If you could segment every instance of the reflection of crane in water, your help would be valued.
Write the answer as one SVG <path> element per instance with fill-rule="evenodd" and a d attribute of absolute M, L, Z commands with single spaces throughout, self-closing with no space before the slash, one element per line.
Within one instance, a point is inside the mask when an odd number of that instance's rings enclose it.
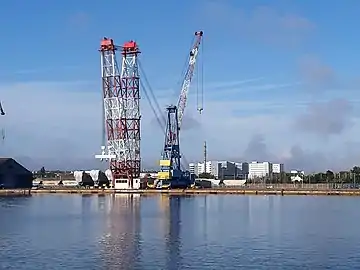
<path fill-rule="evenodd" d="M 106 216 L 107 218 L 105 236 L 102 241 L 104 248 L 102 253 L 106 264 L 105 269 L 136 269 L 135 263 L 139 261 L 140 255 L 140 195 L 132 194 L 115 194 L 111 197 L 110 210 Z"/>
<path fill-rule="evenodd" d="M 166 260 L 166 269 L 178 269 L 177 266 L 181 265 L 181 241 L 180 237 L 181 225 L 181 206 L 180 208 L 181 200 L 181 196 L 174 196 L 176 195 L 168 196 L 161 196 L 161 207 L 165 210 L 167 226 L 166 230 L 165 241 L 166 241 L 165 246 L 167 255 Z"/>

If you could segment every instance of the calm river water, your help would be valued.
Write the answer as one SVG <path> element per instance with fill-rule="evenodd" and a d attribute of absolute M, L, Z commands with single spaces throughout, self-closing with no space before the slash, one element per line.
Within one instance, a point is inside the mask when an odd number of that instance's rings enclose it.
<path fill-rule="evenodd" d="M 27 198 L 0 198 L 0 269 L 50 269 L 155 269 L 290 269 L 360 269 L 360 198 L 355 197 L 267 196 L 250 196 L 218 195 L 185 197 L 169 196 L 160 196 L 142 197 L 135 195 L 83 196 L 79 195 L 35 195 Z"/>

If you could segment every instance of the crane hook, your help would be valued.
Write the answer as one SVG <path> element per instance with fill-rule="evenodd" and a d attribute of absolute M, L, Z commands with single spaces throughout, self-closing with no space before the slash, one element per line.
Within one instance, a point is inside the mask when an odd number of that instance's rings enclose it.
<path fill-rule="evenodd" d="M 0 101 L 0 113 L 1 115 L 5 115 L 5 113 L 2 106 L 2 104 Z"/>

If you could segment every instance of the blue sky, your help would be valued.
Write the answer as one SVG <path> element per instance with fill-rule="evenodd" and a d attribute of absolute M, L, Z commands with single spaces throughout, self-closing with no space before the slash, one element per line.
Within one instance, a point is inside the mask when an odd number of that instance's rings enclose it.
<path fill-rule="evenodd" d="M 1 99 L 8 114 L 1 120 L 7 135 L 2 146 L 2 155 L 18 157 L 20 161 L 32 167 L 43 165 L 50 167 L 94 167 L 100 165 L 92 158 L 101 145 L 101 103 L 99 42 L 103 36 L 110 36 L 119 44 L 134 38 L 142 50 L 141 63 L 161 106 L 175 102 L 179 87 L 178 82 L 194 31 L 204 30 L 204 41 L 201 56 L 204 62 L 205 110 L 201 118 L 196 112 L 196 89 L 192 86 L 182 136 L 182 149 L 188 161 L 201 160 L 203 140 L 207 139 L 210 159 L 263 160 L 282 161 L 292 168 L 311 170 L 328 168 L 339 169 L 359 164 L 360 156 L 355 150 L 359 143 L 358 134 L 360 130 L 358 117 L 360 97 L 358 91 L 360 80 L 358 48 L 360 44 L 355 28 L 359 21 L 356 11 L 360 8 L 360 2 L 354 0 L 344 1 L 328 1 L 326 6 L 318 1 L 232 1 L 228 0 L 138 1 L 107 1 L 106 5 L 88 1 L 24 1 L 15 0 L 3 2 L 0 12 L 1 33 L 3 41 L 0 45 L 0 83 Z M 145 98 L 142 101 L 143 127 L 143 158 L 146 166 L 153 166 L 160 155 L 163 139 Z"/>

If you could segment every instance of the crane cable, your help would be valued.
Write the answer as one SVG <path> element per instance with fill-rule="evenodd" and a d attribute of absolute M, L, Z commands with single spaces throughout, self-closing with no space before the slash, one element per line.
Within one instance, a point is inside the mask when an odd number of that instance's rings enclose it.
<path fill-rule="evenodd" d="M 138 60 L 138 63 L 142 78 L 143 78 L 145 83 L 144 85 L 143 80 L 140 80 L 140 84 L 143 91 L 151 109 L 159 125 L 159 126 L 164 133 L 165 135 L 165 130 L 166 120 L 163 114 L 160 106 L 156 98 L 145 73 L 142 67 L 140 60 Z M 155 102 L 155 107 L 154 105 Z"/>
<path fill-rule="evenodd" d="M 139 60 L 139 68 L 142 75 L 142 77 L 147 85 L 147 88 L 145 85 L 142 80 L 140 80 L 140 84 L 144 94 L 155 117 L 164 136 L 167 136 L 165 128 L 166 126 L 166 121 L 165 117 L 161 113 L 161 109 L 152 89 L 144 71 L 141 65 Z M 182 153 L 182 158 L 187 162 L 185 157 Z M 183 164 L 181 164 L 181 167 L 184 168 Z M 155 103 L 155 106 L 152 104 Z M 150 96 L 149 94 L 150 91 Z"/>
<path fill-rule="evenodd" d="M 201 70 L 198 73 L 197 81 L 198 85 L 197 92 L 197 110 L 199 114 L 198 116 L 199 118 L 199 123 L 200 127 L 202 130 L 202 135 L 204 144 L 201 144 L 203 151 L 204 156 L 204 160 L 202 161 L 206 162 L 206 137 L 205 130 L 203 126 L 203 120 L 204 100 L 204 59 L 203 55 L 204 49 L 203 50 L 204 44 L 204 40 L 202 40 L 201 47 L 200 64 L 199 62 L 198 68 Z M 204 172 L 206 172 L 206 164 L 204 164 Z M 200 82 L 200 86 L 199 88 L 199 84 Z"/>
<path fill-rule="evenodd" d="M 203 109 L 204 103 L 204 63 L 203 56 L 199 54 L 200 58 L 200 62 L 198 66 L 197 64 L 197 110 L 201 116 Z M 200 53 L 201 54 L 203 53 L 203 40 L 202 40 Z"/>
<path fill-rule="evenodd" d="M 164 135 L 166 136 L 166 130 L 165 132 L 166 123 L 166 119 L 162 112 L 161 108 L 155 96 L 151 86 L 144 71 L 140 60 L 138 60 L 138 64 L 143 80 L 140 80 L 140 84 L 144 94 L 145 94 L 146 98 L 149 103 L 151 109 Z M 182 83 L 184 77 L 187 70 L 188 62 L 188 55 L 187 55 L 182 72 L 180 80 L 178 83 L 178 85 Z M 182 159 L 186 163 L 187 163 L 187 159 L 183 153 L 181 153 Z M 192 37 L 191 42 L 190 48 L 192 47 L 191 46 L 194 42 L 194 37 Z M 183 161 L 181 165 L 184 169 L 184 166 Z M 144 79 L 145 85 L 143 82 Z M 155 107 L 154 105 L 153 103 L 155 103 Z M 150 91 L 150 96 L 149 94 Z"/>
<path fill-rule="evenodd" d="M 180 79 L 178 83 L 179 86 L 180 84 L 180 94 L 179 92 L 178 97 L 181 93 L 181 88 L 184 81 L 184 77 L 186 76 L 186 73 L 188 69 L 189 61 L 189 57 L 188 52 L 185 59 L 185 61 L 184 66 L 182 70 L 182 73 Z M 186 157 L 182 152 L 181 155 L 181 164 L 180 164 L 182 169 L 185 170 L 186 167 L 187 169 L 187 164 L 189 163 Z M 193 36 L 191 39 L 191 42 L 189 46 L 190 50 L 192 50 L 195 38 L 197 37 Z M 198 69 L 198 66 L 197 67 Z"/>
<path fill-rule="evenodd" d="M 201 126 L 202 121 L 202 117 L 201 117 L 204 105 L 204 82 L 203 84 L 204 78 L 203 74 L 204 72 L 204 68 L 203 57 L 201 54 L 200 59 L 200 65 L 197 65 L 196 68 L 197 73 L 196 80 L 197 80 L 196 85 L 196 103 L 197 108 L 196 108 L 199 113 L 199 122 Z M 182 163 L 181 165 L 183 169 L 186 167 L 183 163 L 184 161 L 187 165 L 189 163 L 188 162 L 186 158 L 182 153 Z M 203 52 L 203 39 L 200 45 L 201 47 L 200 54 L 204 53 Z M 184 74 L 186 71 L 186 66 L 182 76 L 183 77 L 186 75 Z M 192 38 L 192 45 L 194 42 L 195 37 Z M 188 65 L 188 62 L 186 62 L 186 65 Z"/>
<path fill-rule="evenodd" d="M 202 40 L 201 47 L 201 59 L 200 57 L 201 63 L 201 110 L 200 114 L 201 114 L 204 108 L 204 59 L 203 55 L 204 49 L 203 50 L 204 44 L 204 40 Z"/>

